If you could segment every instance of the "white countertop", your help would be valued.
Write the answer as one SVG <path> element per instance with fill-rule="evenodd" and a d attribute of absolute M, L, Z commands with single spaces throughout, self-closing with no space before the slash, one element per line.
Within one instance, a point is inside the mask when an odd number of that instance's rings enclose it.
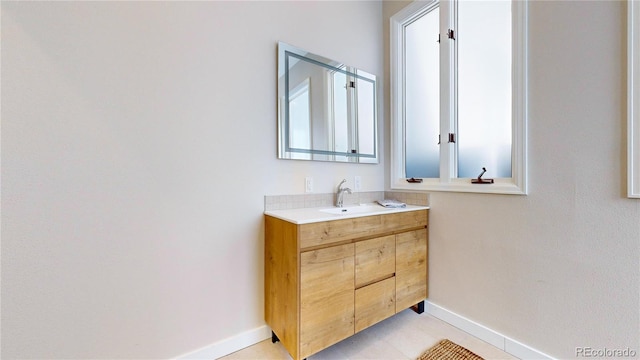
<path fill-rule="evenodd" d="M 332 214 L 320 211 L 326 209 L 339 209 L 334 207 L 305 208 L 281 210 L 277 210 L 265 211 L 264 214 L 271 216 L 296 224 L 303 224 L 360 217 L 394 213 L 429 209 L 429 206 L 406 205 L 406 207 L 400 208 L 386 208 L 377 204 L 364 204 L 360 205 L 355 205 L 347 206 L 343 209 L 352 210 L 356 210 L 355 212 L 340 214 Z M 358 206 L 367 206 L 367 212 L 357 212 Z"/>

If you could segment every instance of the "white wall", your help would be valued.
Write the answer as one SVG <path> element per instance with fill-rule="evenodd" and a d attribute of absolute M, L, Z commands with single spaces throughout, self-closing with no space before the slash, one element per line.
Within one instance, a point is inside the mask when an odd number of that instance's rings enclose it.
<path fill-rule="evenodd" d="M 576 347 L 633 349 L 640 355 L 640 201 L 626 199 L 626 79 L 626 3 L 618 1 L 530 1 L 529 177 L 530 191 L 529 196 L 511 196 L 441 193 L 430 194 L 430 300 L 435 303 L 550 355 L 562 359 L 576 357 Z M 403 7 L 406 3 L 385 3 L 385 19 Z"/>
<path fill-rule="evenodd" d="M 383 75 L 382 5 L 372 2 L 2 2 L 2 358 L 166 358 L 180 355 L 263 325 L 263 195 L 302 194 L 305 175 L 314 177 L 316 193 L 328 193 L 344 177 L 362 176 L 363 191 L 384 190 L 384 165 L 354 165 L 276 160 L 276 43 L 281 40 L 379 75 Z"/>

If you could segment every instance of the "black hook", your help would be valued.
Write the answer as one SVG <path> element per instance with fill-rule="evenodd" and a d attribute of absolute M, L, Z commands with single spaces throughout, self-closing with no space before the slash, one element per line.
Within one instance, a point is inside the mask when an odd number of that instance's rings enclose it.
<path fill-rule="evenodd" d="M 477 178 L 478 179 L 472 179 L 471 182 L 473 184 L 490 184 L 494 183 L 494 179 L 482 179 L 482 177 L 485 173 L 487 171 L 485 167 L 483 167 L 482 170 L 483 170 Z"/>
<path fill-rule="evenodd" d="M 478 180 L 483 180 L 481 179 L 485 172 L 487 171 L 485 167 L 483 167 L 482 170 L 483 170 L 478 177 Z"/>

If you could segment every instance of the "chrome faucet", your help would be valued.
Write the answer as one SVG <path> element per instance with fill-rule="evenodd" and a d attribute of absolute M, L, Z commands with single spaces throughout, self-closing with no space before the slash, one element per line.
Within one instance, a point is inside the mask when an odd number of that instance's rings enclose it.
<path fill-rule="evenodd" d="M 346 187 L 344 189 L 342 186 L 346 181 L 346 179 L 343 179 L 340 183 L 337 188 L 336 199 L 336 207 L 343 207 L 343 198 L 344 192 L 346 192 L 350 194 L 352 194 L 352 190 L 351 189 Z"/>

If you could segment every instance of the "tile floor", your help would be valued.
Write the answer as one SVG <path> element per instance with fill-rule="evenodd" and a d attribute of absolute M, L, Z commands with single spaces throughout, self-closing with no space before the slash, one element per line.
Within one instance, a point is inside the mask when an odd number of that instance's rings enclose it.
<path fill-rule="evenodd" d="M 446 338 L 474 352 L 487 360 L 496 359 L 516 359 L 515 357 L 444 322 L 425 313 L 419 315 L 411 310 L 406 310 L 396 315 L 383 321 L 308 358 L 309 360 L 338 359 L 342 360 L 351 359 L 415 359 L 426 350 L 442 339 Z M 274 344 L 269 339 L 221 358 L 225 360 L 287 360 L 292 359 L 279 342 Z"/>

